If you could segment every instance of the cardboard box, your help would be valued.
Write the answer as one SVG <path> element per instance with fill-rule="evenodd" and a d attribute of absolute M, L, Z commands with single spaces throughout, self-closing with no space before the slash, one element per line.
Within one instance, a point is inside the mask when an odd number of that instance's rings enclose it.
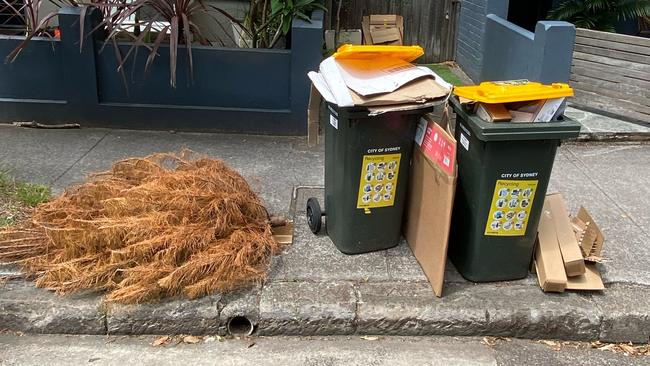
<path fill-rule="evenodd" d="M 583 255 L 575 235 L 565 203 L 561 195 L 556 193 L 547 195 L 544 205 L 544 210 L 549 210 L 555 228 L 566 273 L 568 277 L 581 275 L 585 273 L 585 264 Z"/>
<path fill-rule="evenodd" d="M 482 119 L 486 121 L 493 122 L 507 122 L 511 120 L 512 116 L 503 104 L 490 104 L 480 103 L 476 112 L 478 116 Z"/>
<path fill-rule="evenodd" d="M 403 17 L 395 14 L 389 14 L 385 15 L 378 15 L 362 16 L 362 28 L 364 44 L 376 44 L 399 45 L 403 45 L 404 31 Z"/>
<path fill-rule="evenodd" d="M 433 161 L 421 146 L 415 146 L 412 163 L 408 202 L 404 227 L 404 233 L 411 249 L 422 268 L 431 285 L 436 296 L 442 296 L 446 260 L 457 173 L 455 167 L 455 156 L 446 156 L 451 160 L 452 174 L 448 173 L 447 167 L 443 162 L 444 158 Z M 430 136 L 437 135 L 446 142 L 437 146 L 452 146 L 456 151 L 456 141 L 448 130 L 446 119 L 436 124 L 430 116 L 422 120 L 419 129 Z M 445 147 L 440 148 L 447 151 Z"/>

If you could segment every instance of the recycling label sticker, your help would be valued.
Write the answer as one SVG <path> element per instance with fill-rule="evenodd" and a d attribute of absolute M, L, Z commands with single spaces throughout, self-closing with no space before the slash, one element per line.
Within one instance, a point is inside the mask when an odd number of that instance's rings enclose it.
<path fill-rule="evenodd" d="M 361 175 L 358 196 L 357 209 L 367 209 L 393 206 L 395 201 L 395 194 L 397 185 L 401 154 L 396 152 L 396 154 L 376 155 L 364 155 L 361 170 Z"/>
<path fill-rule="evenodd" d="M 485 230 L 485 236 L 521 236 L 525 235 L 531 209 L 538 184 L 538 180 L 497 180 L 495 187 Z"/>

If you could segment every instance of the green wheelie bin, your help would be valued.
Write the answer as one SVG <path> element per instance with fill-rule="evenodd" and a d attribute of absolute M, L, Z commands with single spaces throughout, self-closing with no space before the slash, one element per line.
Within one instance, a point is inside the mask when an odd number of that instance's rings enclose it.
<path fill-rule="evenodd" d="M 485 121 L 475 115 L 468 114 L 455 97 L 450 99 L 451 105 L 457 116 L 455 134 L 457 142 L 458 181 L 453 213 L 449 251 L 449 257 L 462 276 L 471 281 L 482 282 L 514 280 L 526 277 L 529 271 L 534 249 L 538 225 L 557 149 L 562 139 L 578 137 L 580 124 L 566 118 L 557 121 L 530 123 L 497 123 Z"/>
<path fill-rule="evenodd" d="M 373 116 L 366 108 L 354 107 L 341 108 L 333 104 L 327 104 L 328 118 L 325 129 L 325 212 L 317 199 L 312 197 L 307 201 L 307 217 L 310 228 L 315 234 L 321 230 L 321 218 L 325 215 L 325 227 L 328 235 L 339 250 L 347 254 L 357 254 L 388 249 L 399 244 L 401 233 L 402 217 L 406 200 L 410 165 L 417 123 L 422 115 L 432 111 L 434 107 L 424 107 L 413 110 L 385 113 Z"/>

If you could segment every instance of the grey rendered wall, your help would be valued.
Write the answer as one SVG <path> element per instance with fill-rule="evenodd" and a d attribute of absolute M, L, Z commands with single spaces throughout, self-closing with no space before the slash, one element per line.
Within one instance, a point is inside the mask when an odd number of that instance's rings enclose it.
<path fill-rule="evenodd" d="M 509 0 L 461 0 L 461 8 L 458 26 L 456 56 L 456 61 L 470 78 L 476 81 L 480 78 L 481 71 L 483 67 L 483 62 L 484 38 L 488 14 L 495 14 L 503 18 L 507 17 Z"/>
<path fill-rule="evenodd" d="M 488 14 L 485 28 L 483 62 L 482 68 L 478 80 L 500 80 L 527 79 L 544 83 L 563 82 L 569 82 L 571 68 L 573 48 L 575 37 L 575 28 L 571 23 L 556 21 L 541 21 L 536 24 L 535 34 L 511 23 L 504 19 L 493 14 Z"/>

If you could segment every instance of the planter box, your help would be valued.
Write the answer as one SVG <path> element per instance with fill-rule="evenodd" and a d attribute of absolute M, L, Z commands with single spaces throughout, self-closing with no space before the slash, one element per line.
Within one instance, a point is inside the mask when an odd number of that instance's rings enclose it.
<path fill-rule="evenodd" d="M 306 133 L 306 114 L 310 85 L 306 73 L 317 68 L 322 57 L 322 11 L 314 11 L 311 23 L 294 19 L 291 31 L 291 50 L 228 48 L 193 46 L 194 74 L 190 75 L 187 65 L 186 49 L 179 47 L 176 89 L 169 87 L 169 46 L 161 46 L 158 56 L 145 75 L 143 71 L 148 51 L 142 47 L 135 58 L 128 61 L 124 73 L 126 80 L 116 71 L 117 63 L 113 47 L 109 45 L 99 52 L 103 44 L 103 39 L 88 37 L 80 53 L 79 46 L 79 8 L 63 8 L 59 13 L 62 40 L 34 39 L 14 63 L 0 65 L 0 122 L 35 121 L 42 123 L 56 123 L 73 122 L 88 126 L 142 129 L 165 129 L 262 134 L 301 135 Z M 0 54 L 6 55 L 20 43 L 23 37 L 0 37 Z M 131 45 L 123 42 L 119 47 L 124 55 Z M 88 16 L 86 29 L 92 29 L 92 19 Z"/>

